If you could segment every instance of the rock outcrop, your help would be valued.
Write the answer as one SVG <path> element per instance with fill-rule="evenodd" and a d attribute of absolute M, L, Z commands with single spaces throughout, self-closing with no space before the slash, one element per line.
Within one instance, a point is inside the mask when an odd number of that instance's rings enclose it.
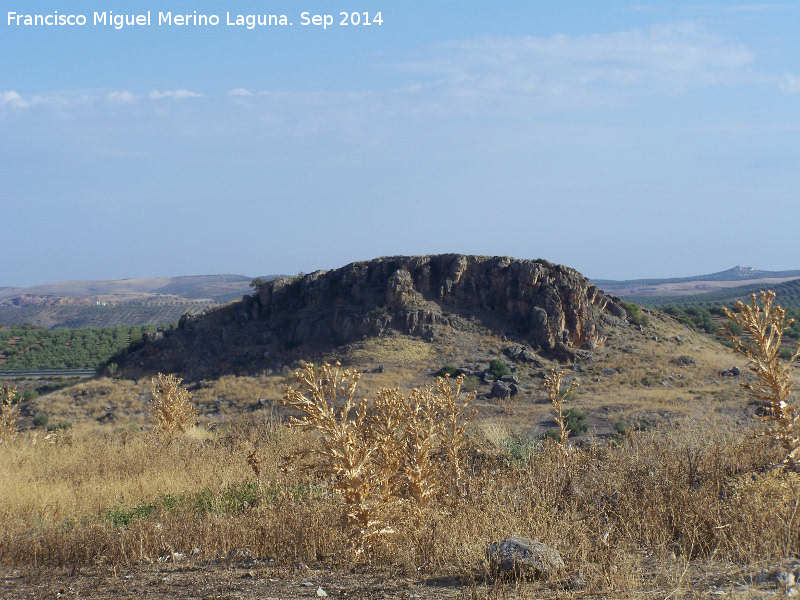
<path fill-rule="evenodd" d="M 596 348 L 605 341 L 607 326 L 626 315 L 619 301 L 605 294 L 573 269 L 541 261 L 450 254 L 417 257 L 394 256 L 354 263 L 332 271 L 320 271 L 292 279 L 280 278 L 262 285 L 254 295 L 244 297 L 243 309 L 248 318 L 262 321 L 284 344 L 295 345 L 324 340 L 343 343 L 369 336 L 380 336 L 393 330 L 432 340 L 441 327 L 468 328 L 475 321 L 501 323 L 503 328 L 543 353 L 569 359 L 576 348 Z"/>
<path fill-rule="evenodd" d="M 412 257 L 388 257 L 355 263 L 334 270 L 263 282 L 253 294 L 243 296 L 243 301 L 199 315 L 184 315 L 175 329 L 146 336 L 142 348 L 115 360 L 127 376 L 136 377 L 161 372 L 177 372 L 186 377 L 199 378 L 234 373 L 257 373 L 282 369 L 295 361 L 323 355 L 335 347 L 370 337 L 390 336 L 400 333 L 431 341 L 448 338 L 449 344 L 458 346 L 460 339 L 474 339 L 490 330 L 510 343 L 508 354 L 513 360 L 541 366 L 538 356 L 562 360 L 576 359 L 580 349 L 591 351 L 604 343 L 609 332 L 621 325 L 626 314 L 619 301 L 596 288 L 575 270 L 541 261 L 450 254 Z"/>

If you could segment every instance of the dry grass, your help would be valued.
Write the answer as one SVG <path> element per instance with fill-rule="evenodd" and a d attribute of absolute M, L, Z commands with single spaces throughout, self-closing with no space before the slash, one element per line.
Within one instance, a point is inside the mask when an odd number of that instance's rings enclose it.
<path fill-rule="evenodd" d="M 653 577 L 669 580 L 676 560 L 690 562 L 711 560 L 747 564 L 778 559 L 800 551 L 794 507 L 799 500 L 796 480 L 765 468 L 779 456 L 751 430 L 720 429 L 714 421 L 685 423 L 679 428 L 629 434 L 618 444 L 577 446 L 566 456 L 555 443 L 544 443 L 526 465 L 510 462 L 494 447 L 473 446 L 463 459 L 461 494 L 452 494 L 435 479 L 436 492 L 426 493 L 421 485 L 414 493 L 427 497 L 425 508 L 400 521 L 393 535 L 375 537 L 369 557 L 375 566 L 410 572 L 480 577 L 486 544 L 513 534 L 535 537 L 561 551 L 571 573 L 580 569 L 594 591 L 635 590 L 652 585 Z M 202 560 L 216 559 L 241 546 L 285 564 L 320 561 L 341 569 L 352 565 L 350 526 L 343 527 L 339 517 L 352 511 L 338 481 L 319 470 L 281 472 L 281 457 L 300 449 L 318 449 L 317 435 L 251 416 L 204 440 L 181 437 L 155 452 L 152 439 L 146 432 L 120 431 L 106 434 L 77 426 L 73 437 L 46 443 L 23 434 L 0 455 L 0 480 L 15 483 L 0 489 L 0 562 L 10 565 L 43 564 L 127 564 L 199 548 Z M 421 448 L 419 467 L 431 448 L 421 440 L 412 441 Z M 252 446 L 257 445 L 258 477 L 254 479 Z"/>
<path fill-rule="evenodd" d="M 0 452 L 0 488 L 0 565 L 131 565 L 199 548 L 198 560 L 210 562 L 244 546 L 260 557 L 274 557 L 276 568 L 291 570 L 298 560 L 342 572 L 369 558 L 373 567 L 414 577 L 455 575 L 471 580 L 484 577 L 484 550 L 489 543 L 510 535 L 533 537 L 560 550 L 570 574 L 581 571 L 588 584 L 585 594 L 620 597 L 658 588 L 675 599 L 706 571 L 723 566 L 741 580 L 764 565 L 800 552 L 797 518 L 800 488 L 796 475 L 769 469 L 784 456 L 757 432 L 737 380 L 719 378 L 719 370 L 731 367 L 729 350 L 656 316 L 644 332 L 624 328 L 580 370 L 563 376 L 568 380 L 580 377 L 582 393 L 573 405 L 590 415 L 592 432 L 608 432 L 615 419 L 659 418 L 658 427 L 608 439 L 578 438 L 568 454 L 551 442 L 531 444 L 520 457 L 508 440 L 524 442 L 552 423 L 552 403 L 541 388 L 540 369 L 520 364 L 515 373 L 528 393 L 506 410 L 481 395 L 467 405 L 451 386 L 453 419 L 432 418 L 431 395 L 447 396 L 447 389 L 423 389 L 435 369 L 453 361 L 431 345 L 399 345 L 398 356 L 417 359 L 394 370 L 390 357 L 395 340 L 353 346 L 371 358 L 364 369 L 386 364 L 387 372 L 364 374 L 358 386 L 368 380 L 365 428 L 345 426 L 342 421 L 357 421 L 361 402 L 353 395 L 352 410 L 346 410 L 349 384 L 338 394 L 331 427 L 348 432 L 356 449 L 367 436 L 384 436 L 364 466 L 396 456 L 391 478 L 373 479 L 366 500 L 391 504 L 378 530 L 390 524 L 396 533 L 373 537 L 368 553 L 352 553 L 352 526 L 340 519 L 353 511 L 340 485 L 356 471 L 338 475 L 322 468 L 281 471 L 282 457 L 321 450 L 320 430 L 289 428 L 270 410 L 245 411 L 263 397 L 277 402 L 288 376 L 224 377 L 192 388 L 203 422 L 218 421 L 213 432 L 198 428 L 164 446 L 146 431 L 127 425 L 144 422 L 147 382 L 94 380 L 38 398 L 34 406 L 55 418 L 98 419 L 113 405 L 116 418 L 102 425 L 77 422 L 72 434 L 46 440 L 24 432 Z M 480 356 L 502 356 L 500 339 L 479 348 Z M 442 424 L 455 422 L 453 442 L 446 442 Z M 669 362 L 682 354 L 697 362 L 685 367 Z M 463 424 L 475 404 L 482 412 L 468 427 Z M 447 458 L 447 445 L 458 446 L 457 462 Z M 381 429 L 371 417 L 385 407 Z M 308 463 L 320 465 L 320 454 L 307 454 Z M 635 354 L 619 353 L 630 344 L 640 348 Z M 414 395 L 407 384 L 424 387 Z"/>

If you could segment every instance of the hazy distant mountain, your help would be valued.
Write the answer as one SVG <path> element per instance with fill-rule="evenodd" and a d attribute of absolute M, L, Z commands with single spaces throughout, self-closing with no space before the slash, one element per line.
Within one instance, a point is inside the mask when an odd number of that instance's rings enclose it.
<path fill-rule="evenodd" d="M 157 324 L 174 322 L 183 314 L 200 312 L 206 308 L 240 298 L 250 290 L 251 277 L 239 274 L 214 275 L 87 281 L 61 281 L 26 287 L 0 287 L 0 325 L 16 325 L 28 323 L 46 328 Z M 265 276 L 263 280 L 272 280 L 277 276 Z"/>
<path fill-rule="evenodd" d="M 592 283 L 607 292 L 618 296 L 627 297 L 649 296 L 674 296 L 698 294 L 726 289 L 748 284 L 776 284 L 800 278 L 800 270 L 770 271 L 754 269 L 750 267 L 737 266 L 727 270 L 711 274 L 679 278 L 622 280 L 613 280 L 591 279 Z"/>

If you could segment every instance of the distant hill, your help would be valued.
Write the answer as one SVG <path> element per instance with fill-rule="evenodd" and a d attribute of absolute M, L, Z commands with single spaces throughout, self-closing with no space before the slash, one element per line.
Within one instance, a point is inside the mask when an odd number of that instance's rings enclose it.
<path fill-rule="evenodd" d="M 26 288 L 14 287 L 0 287 L 0 325 L 12 326 L 26 323 L 50 329 L 62 327 L 105 327 L 123 325 L 131 326 L 136 325 L 171 323 L 176 321 L 185 313 L 198 313 L 207 308 L 220 305 L 239 298 L 250 290 L 251 277 L 243 275 L 207 275 L 192 276 L 91 281 L 64 281 L 37 285 Z M 274 275 L 261 278 L 268 281 L 274 279 Z"/>
<path fill-rule="evenodd" d="M 729 306 L 735 304 L 736 300 L 747 301 L 751 293 L 757 293 L 762 290 L 771 289 L 777 294 L 776 303 L 785 308 L 800 308 L 800 278 L 773 284 L 766 282 L 754 283 L 711 292 L 684 295 L 650 296 L 623 296 L 624 299 L 646 306 L 654 307 L 671 305 L 681 308 L 692 306 L 707 308 L 713 306 Z"/>
<path fill-rule="evenodd" d="M 623 280 L 612 280 L 592 279 L 592 283 L 608 293 L 619 296 L 638 303 L 650 305 L 663 304 L 663 298 L 715 292 L 738 287 L 748 283 L 761 286 L 768 285 L 772 286 L 800 278 L 800 270 L 772 271 L 759 270 L 748 267 L 737 266 L 728 270 L 710 274 L 679 278 Z M 659 297 L 658 301 L 644 300 L 648 297 Z"/>

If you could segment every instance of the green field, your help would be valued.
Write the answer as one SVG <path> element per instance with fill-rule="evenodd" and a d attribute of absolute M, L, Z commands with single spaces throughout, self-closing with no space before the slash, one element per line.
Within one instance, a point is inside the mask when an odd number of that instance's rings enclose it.
<path fill-rule="evenodd" d="M 144 332 L 156 332 L 155 325 L 137 326 L 121 326 L 114 327 L 75 329 L 67 328 L 51 330 L 29 327 L 0 329 L 0 371 L 84 368 L 96 368 L 102 366 L 113 356 L 124 349 L 141 344 Z"/>
<path fill-rule="evenodd" d="M 185 313 L 190 312 L 195 313 L 216 304 L 192 301 L 182 302 L 162 302 L 152 301 L 139 303 L 127 303 L 114 306 L 79 306 L 72 305 L 44 306 L 0 307 L 0 324 L 13 327 L 28 324 L 49 329 L 57 327 L 78 328 L 96 327 L 103 328 L 109 327 L 169 323 L 177 321 Z M 241 294 L 236 294 L 235 298 L 240 298 Z"/>

